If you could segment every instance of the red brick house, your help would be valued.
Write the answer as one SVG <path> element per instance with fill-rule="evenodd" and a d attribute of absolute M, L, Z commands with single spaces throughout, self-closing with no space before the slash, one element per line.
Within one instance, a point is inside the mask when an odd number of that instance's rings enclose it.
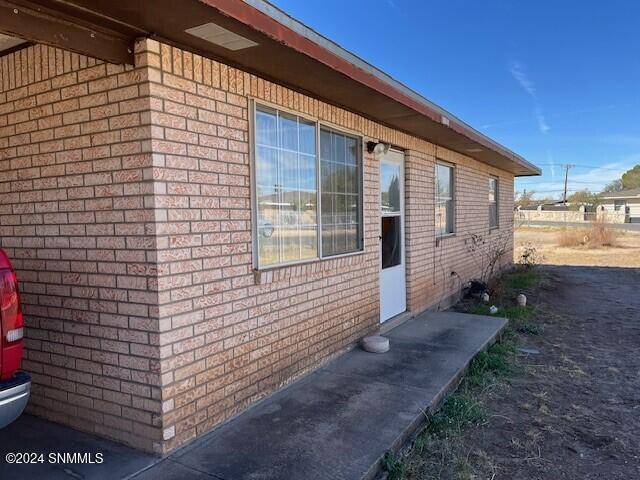
<path fill-rule="evenodd" d="M 20 274 L 27 329 L 25 368 L 34 376 L 29 412 L 149 451 L 166 453 L 244 410 L 251 404 L 348 347 L 386 321 L 448 304 L 463 283 L 481 274 L 469 250 L 470 236 L 478 233 L 491 242 L 512 241 L 513 177 L 540 174 L 539 169 L 366 63 L 261 0 L 183 0 L 178 12 L 169 0 L 158 0 L 146 11 L 137 3 L 38 0 L 0 4 L 0 109 L 0 242 Z"/>

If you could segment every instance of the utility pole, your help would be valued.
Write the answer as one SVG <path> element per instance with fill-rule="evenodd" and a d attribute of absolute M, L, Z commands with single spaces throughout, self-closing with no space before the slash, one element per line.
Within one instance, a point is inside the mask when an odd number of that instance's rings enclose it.
<path fill-rule="evenodd" d="M 565 168 L 565 178 L 564 187 L 563 202 L 566 207 L 567 204 L 567 198 L 568 178 L 568 174 L 570 169 L 576 166 L 575 164 L 563 164 L 561 168 Z"/>

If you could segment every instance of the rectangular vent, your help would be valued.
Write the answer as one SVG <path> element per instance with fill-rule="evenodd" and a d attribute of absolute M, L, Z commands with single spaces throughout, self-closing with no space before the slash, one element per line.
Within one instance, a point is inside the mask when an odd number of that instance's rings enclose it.
<path fill-rule="evenodd" d="M 185 32 L 214 44 L 233 51 L 244 49 L 258 45 L 257 43 L 228 30 L 213 23 L 208 23 L 185 30 Z"/>

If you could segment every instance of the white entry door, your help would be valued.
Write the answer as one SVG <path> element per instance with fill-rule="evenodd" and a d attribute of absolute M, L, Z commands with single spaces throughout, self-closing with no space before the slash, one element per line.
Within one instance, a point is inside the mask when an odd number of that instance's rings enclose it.
<path fill-rule="evenodd" d="M 381 249 L 380 294 L 380 321 L 383 322 L 396 315 L 406 311 L 406 286 L 404 240 L 404 154 L 390 149 L 380 162 L 380 211 L 381 233 L 380 239 Z"/>

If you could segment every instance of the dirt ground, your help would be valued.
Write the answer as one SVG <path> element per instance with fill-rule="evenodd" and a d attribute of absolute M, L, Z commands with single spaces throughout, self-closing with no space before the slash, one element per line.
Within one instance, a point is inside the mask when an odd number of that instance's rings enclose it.
<path fill-rule="evenodd" d="M 534 320 L 542 327 L 542 334 L 522 336 L 521 347 L 536 349 L 539 353 L 519 353 L 516 357 L 516 374 L 479 395 L 486 415 L 482 424 L 468 429 L 445 450 L 430 452 L 431 458 L 406 476 L 412 479 L 443 478 L 488 479 L 639 479 L 640 475 L 640 339 L 640 269 L 562 266 L 540 267 L 546 278 L 541 288 L 529 300 L 545 313 Z"/>
<path fill-rule="evenodd" d="M 640 233 L 629 231 L 615 231 L 616 241 L 616 247 L 589 248 L 583 247 L 568 248 L 564 247 L 558 247 L 558 239 L 561 229 L 556 227 L 520 227 L 515 230 L 515 259 L 517 262 L 528 243 L 535 246 L 542 257 L 541 263 L 555 265 L 585 265 L 635 267 L 640 267 Z"/>

